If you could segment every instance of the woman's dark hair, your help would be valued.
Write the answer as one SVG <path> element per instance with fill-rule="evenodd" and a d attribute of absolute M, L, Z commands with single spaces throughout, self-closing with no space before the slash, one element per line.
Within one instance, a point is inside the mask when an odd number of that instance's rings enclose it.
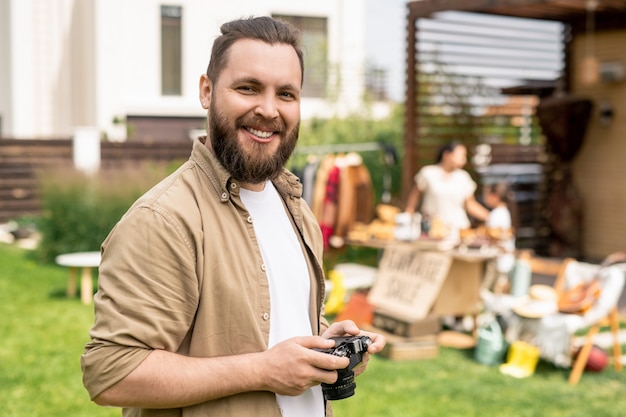
<path fill-rule="evenodd" d="M 237 41 L 243 39 L 259 40 L 272 45 L 277 44 L 284 44 L 291 45 L 294 49 L 298 57 L 300 63 L 302 79 L 304 75 L 303 54 L 300 44 L 300 31 L 294 26 L 287 22 L 273 18 L 265 16 L 261 17 L 253 17 L 236 20 L 225 23 L 221 26 L 220 30 L 222 34 L 216 38 L 214 42 L 207 71 L 208 78 L 215 84 L 222 70 L 227 65 L 228 52 L 231 46 Z"/>
<path fill-rule="evenodd" d="M 499 182 L 495 183 L 490 183 L 483 186 L 485 191 L 488 193 L 496 194 L 501 201 L 505 203 L 509 212 L 510 212 L 512 226 L 516 231 L 519 227 L 519 221 L 517 205 L 515 194 L 512 190 L 508 182 Z"/>
<path fill-rule="evenodd" d="M 465 146 L 463 143 L 455 141 L 448 143 L 440 147 L 437 154 L 436 161 L 437 164 L 441 162 L 445 153 L 449 153 L 454 151 L 458 146 Z"/>

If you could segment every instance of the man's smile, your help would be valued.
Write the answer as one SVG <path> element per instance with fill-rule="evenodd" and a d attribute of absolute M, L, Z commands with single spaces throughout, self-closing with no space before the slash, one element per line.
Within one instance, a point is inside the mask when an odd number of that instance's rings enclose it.
<path fill-rule="evenodd" d="M 271 137 L 276 132 L 272 131 L 266 131 L 257 129 L 250 127 L 244 126 L 243 128 L 253 135 L 259 138 L 263 139 L 267 139 Z"/>

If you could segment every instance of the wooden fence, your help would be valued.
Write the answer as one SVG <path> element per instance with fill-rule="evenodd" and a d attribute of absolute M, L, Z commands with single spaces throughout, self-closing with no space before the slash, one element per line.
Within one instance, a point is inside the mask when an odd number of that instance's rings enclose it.
<path fill-rule="evenodd" d="M 36 215 L 40 213 L 40 203 L 37 177 L 38 173 L 45 169 L 62 166 L 73 166 L 72 139 L 61 139 L 32 140 L 26 139 L 0 139 L 0 223 L 26 215 Z M 192 146 L 192 141 L 183 141 L 163 142 L 134 140 L 121 143 L 101 142 L 101 170 L 115 170 L 129 165 L 138 166 L 145 162 L 167 162 L 188 159 Z"/>
<path fill-rule="evenodd" d="M 26 215 L 36 215 L 40 213 L 40 203 L 37 176 L 44 169 L 61 166 L 73 167 L 72 142 L 71 138 L 41 140 L 19 139 L 0 139 L 0 223 Z M 120 169 L 129 166 L 138 166 L 146 162 L 168 162 L 188 159 L 193 143 L 184 139 L 170 142 L 138 139 L 120 143 L 101 142 L 101 170 Z M 542 158 L 542 146 L 530 146 L 524 147 L 508 145 L 492 145 L 492 163 L 517 163 L 540 162 Z"/>

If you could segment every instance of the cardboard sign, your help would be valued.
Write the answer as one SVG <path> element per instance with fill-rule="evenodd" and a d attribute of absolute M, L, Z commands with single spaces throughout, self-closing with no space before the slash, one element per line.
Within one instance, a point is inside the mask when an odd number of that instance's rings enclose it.
<path fill-rule="evenodd" d="M 377 279 L 368 296 L 368 302 L 375 306 L 377 310 L 383 311 L 389 315 L 410 320 L 417 320 L 425 318 L 429 313 L 435 301 L 448 274 L 452 261 L 451 255 L 438 252 L 419 251 L 409 245 L 390 245 L 385 249 L 379 265 L 379 271 Z"/>

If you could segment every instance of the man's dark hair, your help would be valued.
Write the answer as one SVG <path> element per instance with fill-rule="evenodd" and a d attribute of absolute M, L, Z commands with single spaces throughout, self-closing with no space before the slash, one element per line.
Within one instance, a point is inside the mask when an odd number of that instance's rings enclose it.
<path fill-rule="evenodd" d="M 207 76 L 214 84 L 217 80 L 220 73 L 225 66 L 227 62 L 229 48 L 237 41 L 243 39 L 248 39 L 259 40 L 272 45 L 277 44 L 284 44 L 291 45 L 297 54 L 300 63 L 302 79 L 303 80 L 304 67 L 303 62 L 303 52 L 300 45 L 300 31 L 288 22 L 265 16 L 263 17 L 253 17 L 236 20 L 225 23 L 221 26 L 220 30 L 222 34 L 214 41 L 209 64 L 207 70 Z"/>

